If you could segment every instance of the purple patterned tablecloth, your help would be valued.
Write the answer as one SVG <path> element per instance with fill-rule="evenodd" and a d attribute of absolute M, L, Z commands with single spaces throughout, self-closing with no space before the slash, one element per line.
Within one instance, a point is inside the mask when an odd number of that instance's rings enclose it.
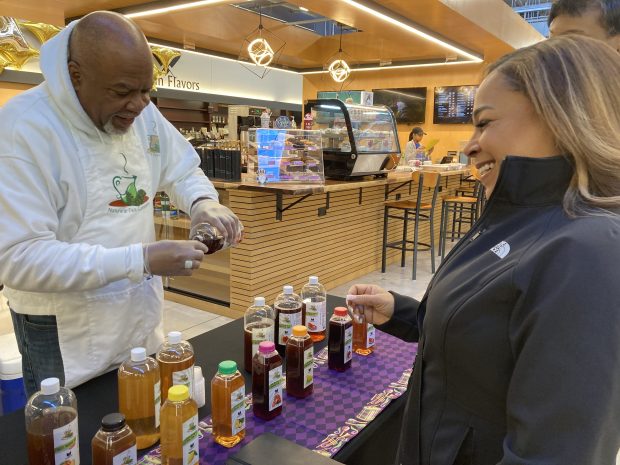
<path fill-rule="evenodd" d="M 282 414 L 269 422 L 254 417 L 251 410 L 251 395 L 247 399 L 246 426 L 246 438 L 238 446 L 228 449 L 212 441 L 210 415 L 199 423 L 202 434 L 199 445 L 200 464 L 223 465 L 229 456 L 256 437 L 265 432 L 270 432 L 327 456 L 332 456 L 372 420 L 393 400 L 401 396 L 405 392 L 418 345 L 404 342 L 392 336 L 377 330 L 376 337 L 376 352 L 366 357 L 354 354 L 352 368 L 344 373 L 338 373 L 327 368 L 327 348 L 314 355 L 314 390 L 312 395 L 305 399 L 297 399 L 285 395 Z M 159 464 L 159 448 L 150 452 L 140 460 L 140 464 Z M 251 385 L 245 390 L 251 392 Z"/>

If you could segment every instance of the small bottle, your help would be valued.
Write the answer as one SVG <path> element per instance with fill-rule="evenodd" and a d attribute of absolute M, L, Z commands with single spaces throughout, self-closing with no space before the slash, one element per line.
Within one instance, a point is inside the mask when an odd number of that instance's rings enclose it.
<path fill-rule="evenodd" d="M 156 360 L 147 356 L 145 348 L 139 347 L 131 350 L 131 357 L 120 366 L 118 372 L 118 384 L 119 410 L 124 416 L 128 425 L 136 435 L 138 449 L 143 449 L 151 446 L 159 440 L 160 412 L 161 404 L 160 369 Z"/>
<path fill-rule="evenodd" d="M 308 334 L 305 326 L 298 325 L 293 328 L 292 337 L 287 341 L 286 350 L 286 359 L 287 363 L 286 374 L 286 391 L 288 395 L 299 398 L 304 398 L 310 395 L 313 391 L 313 357 L 314 353 L 312 340 Z"/>
<path fill-rule="evenodd" d="M 220 250 L 235 246 L 239 244 L 243 238 L 244 232 L 244 228 L 242 224 L 239 225 L 239 235 L 231 240 L 226 240 L 221 232 L 215 227 L 208 223 L 204 222 L 205 223 L 199 223 L 193 226 L 190 231 L 189 238 L 191 240 L 196 240 L 202 243 L 208 247 L 207 255 L 212 254 Z"/>
<path fill-rule="evenodd" d="M 112 413 L 103 417 L 101 427 L 92 439 L 92 465 L 112 465 L 137 464 L 137 455 L 136 436 L 129 426 L 126 425 L 125 416 L 121 413 Z"/>
<path fill-rule="evenodd" d="M 352 346 L 353 332 L 352 321 L 349 315 L 346 307 L 336 307 L 329 323 L 328 348 L 328 368 L 342 373 L 351 367 L 352 355 Z"/>
<path fill-rule="evenodd" d="M 303 304 L 302 316 L 304 324 L 308 329 L 308 332 L 314 343 L 321 341 L 325 338 L 326 328 L 326 293 L 325 289 L 319 282 L 318 277 L 314 276 L 309 276 L 309 282 L 301 289 L 301 296 Z"/>
<path fill-rule="evenodd" d="M 41 390 L 32 395 L 25 406 L 25 422 L 27 434 L 27 443 L 29 460 L 29 464 L 51 464 L 67 462 L 73 465 L 79 465 L 80 461 L 79 447 L 77 401 L 75 395 L 69 388 L 60 387 L 59 378 L 46 378 L 41 383 Z"/>
<path fill-rule="evenodd" d="M 206 400 L 205 379 L 202 373 L 202 368 L 199 366 L 194 366 L 194 391 L 191 397 L 197 404 L 198 408 L 202 408 L 205 404 Z"/>
<path fill-rule="evenodd" d="M 237 369 L 236 362 L 228 360 L 221 362 L 218 366 L 218 370 L 211 383 L 211 406 L 213 429 L 213 435 L 215 442 L 226 447 L 231 448 L 240 442 L 245 436 L 245 384 L 244 379 Z"/>
<path fill-rule="evenodd" d="M 199 443 L 198 412 L 196 403 L 189 396 L 189 388 L 185 385 L 174 385 L 168 391 L 167 399 L 163 405 L 161 411 L 161 465 L 193 465 L 199 463 Z"/>
<path fill-rule="evenodd" d="M 257 352 L 259 344 L 264 341 L 274 341 L 275 321 L 275 315 L 274 311 L 270 306 L 266 305 L 264 297 L 255 297 L 254 304 L 247 309 L 244 316 L 244 369 L 248 372 L 252 373 L 252 358 Z"/>
<path fill-rule="evenodd" d="M 375 328 L 373 324 L 367 323 L 364 313 L 359 314 L 355 313 L 353 316 L 353 349 L 355 353 L 364 356 L 370 355 L 375 349 Z"/>
<path fill-rule="evenodd" d="M 259 344 L 258 352 L 253 356 L 252 383 L 252 399 L 254 415 L 264 420 L 270 420 L 281 414 L 282 410 L 283 396 L 283 388 L 284 380 L 282 370 L 282 359 L 275 348 L 275 344 L 271 341 L 264 341 Z"/>
<path fill-rule="evenodd" d="M 276 347 L 281 356 L 284 356 L 287 341 L 290 336 L 294 326 L 302 324 L 302 302 L 300 296 L 293 292 L 293 286 L 285 285 L 282 293 L 277 296 L 274 305 L 276 313 L 275 326 Z"/>
<path fill-rule="evenodd" d="M 174 385 L 185 385 L 188 387 L 190 394 L 193 393 L 194 357 L 194 353 L 193 348 L 190 343 L 181 339 L 181 332 L 175 331 L 168 332 L 168 337 L 156 355 L 156 358 L 160 365 L 161 383 L 161 399 L 162 403 L 165 401 L 169 388 Z"/>

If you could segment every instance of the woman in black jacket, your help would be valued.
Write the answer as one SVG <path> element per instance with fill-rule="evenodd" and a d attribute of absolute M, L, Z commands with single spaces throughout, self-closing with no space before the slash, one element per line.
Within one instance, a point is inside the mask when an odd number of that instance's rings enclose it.
<path fill-rule="evenodd" d="M 617 52 L 603 43 L 586 37 L 566 36 L 545 41 L 506 56 L 490 67 L 476 95 L 474 114 L 475 131 L 465 150 L 476 166 L 488 197 L 487 206 L 476 224 L 443 261 L 421 302 L 371 285 L 353 285 L 347 300 L 383 330 L 409 341 L 419 340 L 419 351 L 410 383 L 397 463 L 415 465 L 613 465 L 620 445 L 620 59 Z"/>

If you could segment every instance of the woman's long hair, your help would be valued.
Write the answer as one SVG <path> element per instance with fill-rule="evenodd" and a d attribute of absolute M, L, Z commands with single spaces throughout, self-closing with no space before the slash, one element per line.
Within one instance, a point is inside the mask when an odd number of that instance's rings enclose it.
<path fill-rule="evenodd" d="M 568 35 L 550 39 L 512 53 L 501 58 L 486 69 L 486 75 L 496 72 L 501 74 L 512 89 L 522 93 L 531 101 L 538 116 L 545 122 L 552 132 L 558 149 L 568 157 L 574 166 L 575 171 L 570 185 L 564 197 L 564 207 L 569 215 L 601 214 L 603 210 L 620 211 L 620 55 L 611 47 L 600 41 L 582 36 Z"/>

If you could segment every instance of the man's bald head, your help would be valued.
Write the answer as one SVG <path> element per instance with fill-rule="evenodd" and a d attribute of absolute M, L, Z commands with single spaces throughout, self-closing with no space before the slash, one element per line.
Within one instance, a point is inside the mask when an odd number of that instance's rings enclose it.
<path fill-rule="evenodd" d="M 149 102 L 149 93 L 152 83 L 153 62 L 151 52 L 145 37 L 139 28 L 132 21 L 117 13 L 98 10 L 79 20 L 72 32 L 69 43 L 69 72 L 74 89 L 82 106 L 95 125 L 100 129 L 113 134 L 126 132 L 139 114 Z"/>

